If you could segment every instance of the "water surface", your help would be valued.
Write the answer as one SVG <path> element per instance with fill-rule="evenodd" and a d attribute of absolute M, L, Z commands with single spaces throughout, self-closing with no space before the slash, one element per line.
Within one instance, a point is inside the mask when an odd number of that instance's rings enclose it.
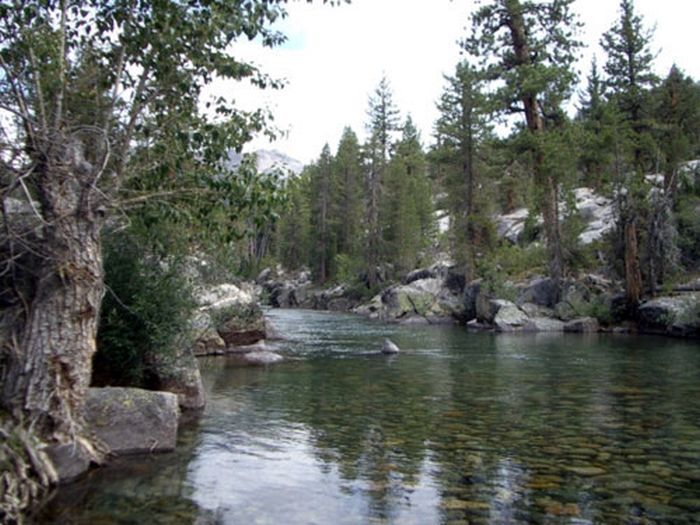
<path fill-rule="evenodd" d="M 383 325 L 348 315 L 274 309 L 268 317 L 289 340 L 279 345 L 290 361 L 267 368 L 242 368 L 224 356 L 200 361 L 209 396 L 208 406 L 200 421 L 182 430 L 177 453 L 122 461 L 60 491 L 42 520 L 61 523 L 334 524 L 532 523 L 679 524 L 700 523 L 700 345 L 667 339 L 605 336 L 472 334 L 458 327 L 400 327 Z M 403 349 L 399 356 L 378 355 L 383 338 L 389 336 Z"/>

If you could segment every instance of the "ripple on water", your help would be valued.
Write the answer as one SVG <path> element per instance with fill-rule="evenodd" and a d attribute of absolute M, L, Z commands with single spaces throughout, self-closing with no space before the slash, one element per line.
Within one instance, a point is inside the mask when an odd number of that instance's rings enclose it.
<path fill-rule="evenodd" d="M 474 524 L 527 523 L 558 524 L 697 523 L 700 465 L 700 352 L 693 343 L 637 338 L 474 334 L 455 327 L 389 326 L 348 315 L 275 310 L 268 313 L 277 330 L 290 339 L 279 343 L 279 350 L 296 359 L 268 368 L 240 368 L 221 357 L 201 361 L 210 401 L 198 427 L 185 436 L 177 454 L 130 461 L 95 473 L 87 482 L 62 489 L 43 522 L 88 523 L 320 523 Z M 394 358 L 377 355 L 386 336 L 403 350 Z"/>

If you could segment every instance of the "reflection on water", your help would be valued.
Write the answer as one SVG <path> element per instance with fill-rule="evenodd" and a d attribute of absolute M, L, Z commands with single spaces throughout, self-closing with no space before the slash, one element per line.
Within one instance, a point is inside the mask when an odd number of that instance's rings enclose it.
<path fill-rule="evenodd" d="M 395 523 L 406 524 L 459 523 L 698 523 L 700 514 L 700 349 L 697 344 L 649 338 L 467 334 L 463 329 L 448 327 L 391 327 L 344 315 L 296 311 L 272 311 L 269 315 L 279 331 L 290 339 L 280 347 L 292 359 L 268 369 L 240 368 L 223 357 L 201 360 L 210 403 L 198 426 L 182 433 L 178 453 L 129 461 L 98 471 L 84 482 L 61 490 L 43 518 L 47 522 L 78 523 L 316 524 Z M 389 336 L 404 350 L 398 356 L 386 357 L 378 354 L 383 338 Z"/>

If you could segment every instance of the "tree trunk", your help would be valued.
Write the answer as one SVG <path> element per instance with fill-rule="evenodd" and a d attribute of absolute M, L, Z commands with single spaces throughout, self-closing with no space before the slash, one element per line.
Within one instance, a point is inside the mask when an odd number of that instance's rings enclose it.
<path fill-rule="evenodd" d="M 563 257 L 558 212 L 558 183 L 552 175 L 544 173 L 544 159 L 541 146 L 536 145 L 534 170 L 535 180 L 543 196 L 543 214 L 549 260 L 549 273 L 559 291 L 563 272 Z M 513 50 L 517 64 L 523 66 L 531 65 L 531 54 L 520 3 L 516 0 L 509 0 L 506 4 L 508 15 L 508 24 L 513 42 Z M 545 126 L 539 102 L 535 93 L 523 92 L 521 98 L 528 128 L 531 133 L 537 137 L 541 137 L 545 132 Z"/>
<path fill-rule="evenodd" d="M 638 257 L 638 244 L 636 218 L 630 218 L 625 222 L 624 229 L 624 254 L 626 289 L 626 296 L 629 309 L 631 313 L 635 313 L 641 297 L 642 287 L 642 283 L 641 274 Z"/>
<path fill-rule="evenodd" d="M 15 346 L 10 354 L 2 397 L 3 404 L 20 420 L 27 421 L 36 434 L 48 443 L 71 443 L 83 434 L 83 409 L 90 378 L 100 308 L 104 287 L 100 234 L 102 215 L 95 186 L 97 174 L 83 156 L 82 144 L 64 139 L 57 143 L 49 160 L 39 168 L 38 184 L 43 223 L 41 245 L 42 263 L 35 276 L 35 289 L 27 305 L 24 324 L 18 332 Z"/>
<path fill-rule="evenodd" d="M 379 259 L 379 239 L 380 235 L 379 216 L 380 183 L 379 178 L 379 171 L 376 166 L 371 167 L 370 177 L 369 200 L 367 214 L 368 243 L 367 250 L 367 282 L 369 289 L 377 285 L 379 280 L 377 270 Z"/>

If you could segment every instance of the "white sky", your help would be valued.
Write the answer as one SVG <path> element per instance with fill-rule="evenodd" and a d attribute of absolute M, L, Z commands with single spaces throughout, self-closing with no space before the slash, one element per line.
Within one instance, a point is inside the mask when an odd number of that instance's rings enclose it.
<path fill-rule="evenodd" d="M 262 138 L 254 141 L 248 149 L 277 149 L 305 163 L 317 158 L 326 141 L 335 150 L 344 126 L 350 126 L 364 140 L 368 97 L 375 89 L 383 74 L 387 76 L 402 116 L 410 113 L 421 132 L 424 144 L 430 144 L 433 124 L 437 116 L 435 105 L 444 85 L 443 74 L 451 74 L 460 57 L 457 40 L 465 37 L 474 0 L 355 0 L 351 3 L 331 8 L 317 1 L 310 5 L 301 1 L 287 4 L 288 16 L 279 26 L 289 39 L 285 45 L 271 50 L 262 48 L 258 43 L 239 42 L 233 50 L 238 56 L 251 60 L 273 77 L 287 79 L 288 85 L 281 91 L 260 91 L 241 84 L 218 84 L 215 89 L 228 92 L 245 108 L 268 106 L 276 116 L 276 125 L 287 132 L 287 137 L 272 144 Z M 700 17 L 700 0 L 636 0 L 635 5 L 648 27 L 656 26 L 653 48 L 659 51 L 655 70 L 664 77 L 674 62 L 687 74 L 700 81 L 700 63 L 697 50 L 698 21 Z M 595 52 L 601 65 L 605 56 L 598 46 L 601 34 L 617 20 L 619 0 L 578 0 L 574 5 L 584 25 L 582 38 L 588 47 L 580 64 L 585 79 L 591 54 Z"/>

